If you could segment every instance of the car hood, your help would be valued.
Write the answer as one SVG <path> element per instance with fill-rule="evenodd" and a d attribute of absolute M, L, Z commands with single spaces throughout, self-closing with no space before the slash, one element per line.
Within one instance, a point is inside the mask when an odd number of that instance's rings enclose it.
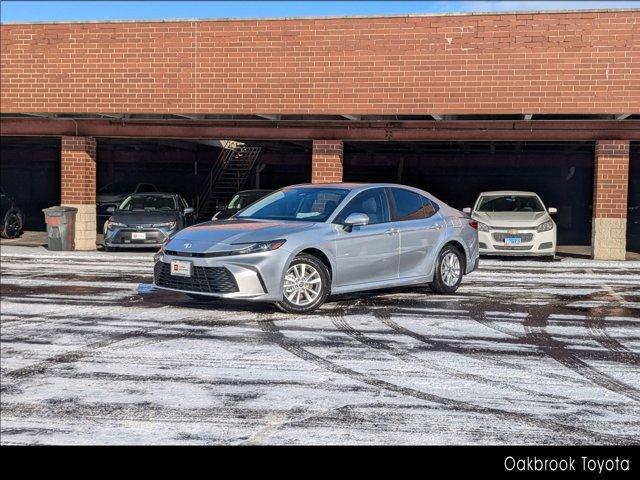
<path fill-rule="evenodd" d="M 474 211 L 471 218 L 491 226 L 502 227 L 526 227 L 537 226 L 550 218 L 547 212 L 480 212 Z"/>
<path fill-rule="evenodd" d="M 311 228 L 315 224 L 310 222 L 284 221 L 250 220 L 238 219 L 233 219 L 208 222 L 189 227 L 177 233 L 165 247 L 170 250 L 183 251 L 188 247 L 190 252 L 198 252 L 203 253 L 211 251 L 221 251 L 228 250 L 231 244 L 259 242 L 286 238 L 291 234 Z M 186 242 L 191 246 L 185 247 Z"/>
<path fill-rule="evenodd" d="M 174 211 L 153 211 L 149 212 L 141 211 L 114 211 L 111 216 L 111 221 L 122 223 L 133 226 L 136 225 L 142 225 L 162 223 L 176 221 L 178 217 L 178 212 Z"/>

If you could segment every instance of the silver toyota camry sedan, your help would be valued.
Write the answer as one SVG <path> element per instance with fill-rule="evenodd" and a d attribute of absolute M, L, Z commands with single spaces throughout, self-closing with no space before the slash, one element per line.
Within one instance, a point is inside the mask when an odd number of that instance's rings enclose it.
<path fill-rule="evenodd" d="M 458 288 L 464 276 L 477 268 L 479 258 L 477 222 L 422 190 L 394 184 L 368 184 L 333 183 L 294 185 L 275 191 L 226 220 L 203 223 L 183 229 L 167 240 L 155 257 L 154 283 L 157 288 L 182 292 L 199 300 L 216 297 L 273 302 L 283 311 L 301 313 L 313 311 L 323 304 L 329 295 L 409 285 L 428 284 L 435 293 L 453 294 Z"/>

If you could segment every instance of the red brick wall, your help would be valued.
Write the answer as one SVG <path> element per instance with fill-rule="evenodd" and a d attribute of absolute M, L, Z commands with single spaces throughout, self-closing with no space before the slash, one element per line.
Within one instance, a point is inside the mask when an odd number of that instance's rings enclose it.
<path fill-rule="evenodd" d="M 576 12 L 572 13 L 277 20 L 1 25 L 1 108 L 3 112 L 97 112 L 252 113 L 383 114 L 530 113 L 627 113 L 640 111 L 640 10 L 617 12 Z"/>
<path fill-rule="evenodd" d="M 342 141 L 326 140 L 314 140 L 312 154 L 312 183 L 341 182 L 343 174 L 343 145 Z"/>
<path fill-rule="evenodd" d="M 61 204 L 95 204 L 96 180 L 96 142 L 94 137 L 73 137 L 63 136 L 61 140 Z"/>
<path fill-rule="evenodd" d="M 621 140 L 607 140 L 596 142 L 594 182 L 594 193 L 593 214 L 594 218 L 627 218 L 627 203 L 630 142 Z"/>

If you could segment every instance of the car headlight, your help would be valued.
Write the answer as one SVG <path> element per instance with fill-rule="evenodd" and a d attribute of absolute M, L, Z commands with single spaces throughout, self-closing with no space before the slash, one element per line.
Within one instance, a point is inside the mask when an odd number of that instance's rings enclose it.
<path fill-rule="evenodd" d="M 175 221 L 171 222 L 159 223 L 153 224 L 153 227 L 158 228 L 165 228 L 174 229 L 176 226 L 177 222 Z"/>
<path fill-rule="evenodd" d="M 543 232 L 551 230 L 554 228 L 554 222 L 550 220 L 547 221 L 541 224 L 537 227 L 537 231 L 539 232 Z"/>
<path fill-rule="evenodd" d="M 122 223 L 118 222 L 114 222 L 114 221 L 109 220 L 105 223 L 108 229 L 113 228 L 123 227 L 127 227 L 127 224 Z"/>
<path fill-rule="evenodd" d="M 234 245 L 239 245 L 237 246 L 246 245 L 245 247 L 240 249 L 233 252 L 233 254 L 244 254 L 257 253 L 275 250 L 281 247 L 287 240 L 282 239 L 278 240 L 251 243 L 233 244 Z"/>
<path fill-rule="evenodd" d="M 489 232 L 489 226 L 484 223 L 480 222 L 478 222 L 478 230 L 481 231 L 485 232 Z"/>

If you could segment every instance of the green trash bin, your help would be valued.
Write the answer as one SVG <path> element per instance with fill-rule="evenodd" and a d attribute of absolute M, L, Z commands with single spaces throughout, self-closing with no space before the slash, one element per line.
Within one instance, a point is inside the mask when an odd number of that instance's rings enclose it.
<path fill-rule="evenodd" d="M 59 206 L 55 206 L 41 210 L 44 212 L 47 229 L 47 235 L 48 249 L 58 251 L 71 251 L 75 249 L 75 219 L 78 208 Z"/>

